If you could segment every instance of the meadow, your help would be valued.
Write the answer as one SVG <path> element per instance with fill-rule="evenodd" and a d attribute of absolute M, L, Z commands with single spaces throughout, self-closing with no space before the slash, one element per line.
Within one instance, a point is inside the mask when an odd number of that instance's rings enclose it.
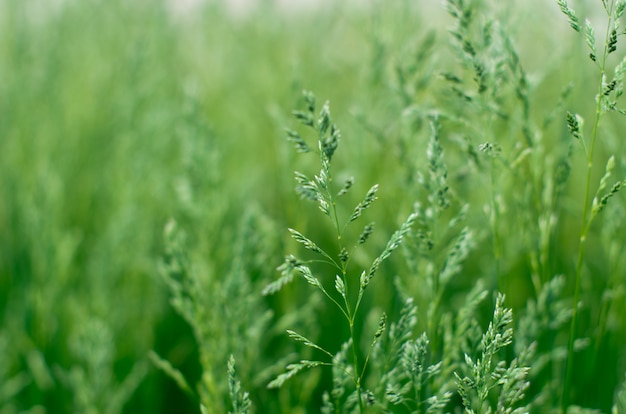
<path fill-rule="evenodd" d="M 297 7 L 289 2 L 263 0 L 237 8 L 227 1 L 185 2 L 145 0 L 5 0 L 0 3 L 0 414 L 103 413 L 626 413 L 626 200 L 622 188 L 626 183 L 626 104 L 623 97 L 626 57 L 625 0 L 443 0 L 329 1 Z"/>

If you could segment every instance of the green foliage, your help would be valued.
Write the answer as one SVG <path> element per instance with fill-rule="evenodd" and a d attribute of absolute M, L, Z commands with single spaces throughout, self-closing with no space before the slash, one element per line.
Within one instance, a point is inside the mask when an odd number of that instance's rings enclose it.
<path fill-rule="evenodd" d="M 529 384 L 526 380 L 529 369 L 525 364 L 531 361 L 534 352 L 530 349 L 524 350 L 507 366 L 506 361 L 496 362 L 496 358 L 499 351 L 513 342 L 513 330 L 509 326 L 513 321 L 511 309 L 504 308 L 504 296 L 499 294 L 497 298 L 493 318 L 487 330 L 482 336 L 479 348 L 481 352 L 479 357 L 475 360 L 465 353 L 465 361 L 469 371 L 469 376 L 461 377 L 455 373 L 459 390 L 466 412 L 470 413 L 481 412 L 493 412 L 492 408 L 488 404 L 488 398 L 495 388 L 498 396 L 497 412 L 507 413 L 518 412 L 527 412 L 527 407 L 515 407 L 517 403 L 523 399 Z M 501 389 L 496 388 L 501 385 Z"/>
<path fill-rule="evenodd" d="M 322 2 L 312 7 L 261 0 L 239 9 L 234 2 L 5 0 L 0 7 L 0 413 L 123 413 L 127 412 L 282 413 L 626 412 L 626 288 L 624 104 L 624 0 L 502 2 L 493 0 Z"/>
<path fill-rule="evenodd" d="M 229 414 L 246 414 L 250 412 L 251 404 L 248 393 L 241 390 L 241 385 L 236 376 L 235 365 L 235 358 L 231 355 L 228 361 L 228 372 L 229 388 L 233 411 L 229 411 Z M 203 406 L 205 410 L 207 409 Z"/>
<path fill-rule="evenodd" d="M 357 243 L 349 249 L 343 242 L 348 225 L 360 218 L 376 199 L 378 185 L 372 186 L 347 219 L 345 224 L 341 225 L 336 198 L 346 190 L 346 185 L 335 195 L 331 165 L 331 160 L 337 148 L 338 140 L 335 136 L 336 126 L 332 124 L 330 137 L 326 137 L 326 132 L 332 123 L 328 101 L 320 112 L 317 124 L 309 121 L 314 118 L 315 98 L 311 92 L 304 91 L 304 100 L 309 113 L 294 111 L 294 116 L 305 125 L 319 132 L 318 144 L 320 161 L 322 169 L 314 181 L 307 181 L 304 174 L 297 173 L 296 179 L 301 186 L 307 185 L 313 201 L 317 201 L 322 212 L 327 215 L 334 227 L 337 239 L 338 261 L 330 254 L 323 250 L 314 242 L 296 230 L 288 229 L 292 237 L 306 249 L 322 257 L 322 261 L 334 268 L 339 273 L 335 277 L 334 288 L 340 296 L 339 300 L 326 289 L 323 282 L 313 274 L 309 266 L 313 261 L 302 262 L 288 257 L 286 264 L 295 262 L 294 269 L 301 273 L 307 282 L 321 291 L 331 303 L 335 304 L 346 320 L 350 333 L 348 343 L 352 352 L 350 362 L 347 358 L 345 346 L 335 355 L 292 330 L 288 330 L 289 337 L 321 352 L 329 358 L 328 362 L 302 360 L 298 363 L 287 365 L 287 372 L 281 374 L 267 386 L 271 388 L 283 386 L 286 380 L 291 378 L 304 369 L 325 365 L 332 365 L 335 376 L 346 377 L 356 386 L 353 392 L 344 403 L 338 398 L 346 393 L 345 380 L 340 380 L 337 388 L 331 393 L 334 401 L 327 400 L 327 404 L 337 407 L 356 399 L 360 413 L 364 410 L 364 396 L 368 405 L 373 404 L 373 398 L 361 386 L 371 351 L 385 330 L 386 322 L 386 314 L 381 315 L 378 329 L 375 333 L 370 348 L 363 361 L 357 346 L 360 342 L 355 335 L 355 323 L 360 315 L 359 310 L 366 289 L 381 265 L 402 242 L 405 235 L 409 233 L 417 215 L 413 213 L 391 237 L 382 253 L 374 259 L 368 270 L 363 270 L 358 278 L 348 275 L 348 264 L 355 249 L 366 241 L 372 228 L 368 224 L 359 237 Z M 277 282 L 273 282 L 264 291 L 274 293 L 283 283 L 284 276 Z M 352 300 L 352 291 L 358 291 L 357 298 Z M 337 373 L 337 369 L 346 373 Z M 354 287 L 358 282 L 358 290 Z"/>

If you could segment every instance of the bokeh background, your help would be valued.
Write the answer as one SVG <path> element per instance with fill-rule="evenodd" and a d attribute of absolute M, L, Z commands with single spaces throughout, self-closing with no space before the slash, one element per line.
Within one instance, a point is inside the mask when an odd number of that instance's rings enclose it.
<path fill-rule="evenodd" d="M 473 125 L 442 121 L 442 140 L 457 209 L 469 203 L 468 226 L 474 230 L 475 246 L 444 296 L 441 308 L 452 312 L 479 278 L 491 290 L 503 291 L 516 312 L 537 294 L 535 282 L 565 274 L 564 298 L 572 296 L 585 164 L 579 146 L 572 146 L 564 118 L 566 109 L 592 119 L 598 78 L 582 38 L 571 31 L 555 2 L 538 0 L 519 2 L 473 1 L 479 21 L 494 21 L 514 44 L 528 79 L 531 108 L 525 119 L 513 89 L 503 85 L 502 107 L 511 113 L 506 122 L 485 123 L 488 118 L 464 108 L 442 74 L 464 73 L 450 31 L 455 23 L 439 1 L 289 1 L 3 0 L 0 4 L 0 413 L 44 413 L 199 412 L 199 402 L 157 366 L 155 354 L 181 372 L 193 389 L 199 382 L 213 403 L 208 412 L 228 410 L 226 359 L 235 354 L 243 386 L 250 391 L 258 412 L 317 412 L 322 389 L 330 383 L 329 373 L 314 371 L 283 394 L 264 387 L 301 348 L 287 340 L 284 329 L 295 327 L 334 350 L 345 340 L 346 329 L 334 323 L 337 315 L 299 279 L 275 296 L 263 297 L 260 290 L 278 276 L 276 269 L 286 254 L 300 251 L 286 230 L 293 227 L 332 250 L 332 228 L 315 207 L 294 194 L 293 170 L 316 173 L 316 158 L 296 153 L 285 139 L 284 127 L 296 128 L 290 110 L 302 106 L 301 90 L 314 91 L 320 105 L 327 100 L 343 135 L 333 166 L 339 178 L 356 176 L 355 190 L 344 199 L 347 214 L 372 184 L 380 183 L 379 200 L 368 213 L 378 229 L 355 263 L 367 266 L 417 202 L 428 199 L 416 176 L 427 171 L 428 115 L 459 116 Z M 623 247 L 625 243 L 623 197 L 618 195 L 590 238 L 586 259 L 580 336 L 594 338 L 596 326 L 604 324 L 602 336 L 578 357 L 574 403 L 608 412 L 626 367 Z M 427 326 L 425 283 L 400 254 L 388 262 L 368 294 L 363 326 L 375 326 L 379 310 L 395 315 L 401 305 L 392 279 L 398 275 L 420 308 L 420 328 Z M 173 219 L 184 238 L 184 254 L 198 283 L 184 291 L 193 309 L 182 316 L 170 302 L 176 290 L 163 274 L 170 250 L 164 230 Z M 497 142 L 509 162 L 522 152 L 524 125 L 531 125 L 540 148 L 530 158 L 520 176 L 474 164 L 467 153 L 484 141 Z M 594 175 L 598 181 L 610 153 L 616 155 L 616 177 L 625 176 L 624 120 L 611 113 L 603 121 Z M 496 174 L 501 216 L 496 229 L 503 241 L 495 267 L 489 212 L 491 178 Z M 557 202 L 551 203 L 548 177 L 563 158 L 572 171 Z M 588 17 L 601 30 L 603 15 L 600 0 L 574 3 L 578 14 Z M 562 345 L 568 339 L 566 328 L 552 340 Z M 540 231 L 547 219 L 556 221 L 546 235 Z"/>

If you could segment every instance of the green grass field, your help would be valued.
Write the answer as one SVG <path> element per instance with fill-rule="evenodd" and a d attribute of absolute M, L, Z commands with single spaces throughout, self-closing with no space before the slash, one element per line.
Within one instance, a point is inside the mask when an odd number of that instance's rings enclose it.
<path fill-rule="evenodd" d="M 185 10 L 179 3 L 143 0 L 80 1 L 4 0 L 0 10 L 0 413 L 473 413 L 626 413 L 626 196 L 626 156 L 623 88 L 626 63 L 624 0 L 514 1 L 481 0 L 332 2 L 299 8 L 287 2 L 259 1 L 236 12 L 228 2 L 213 1 Z"/>

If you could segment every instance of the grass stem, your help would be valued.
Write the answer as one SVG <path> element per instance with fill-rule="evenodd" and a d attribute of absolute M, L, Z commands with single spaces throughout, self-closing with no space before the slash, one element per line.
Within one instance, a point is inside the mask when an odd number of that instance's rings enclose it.
<path fill-rule="evenodd" d="M 569 404 L 569 396 L 573 372 L 574 358 L 574 348 L 578 318 L 578 312 L 582 280 L 582 275 L 587 237 L 590 224 L 589 212 L 591 192 L 591 182 L 594 156 L 600 121 L 602 113 L 602 104 L 603 82 L 605 71 L 607 57 L 609 53 L 608 46 L 612 20 L 610 17 L 606 29 L 605 40 L 606 38 L 600 69 L 599 83 L 594 123 L 589 147 L 585 147 L 585 151 L 587 166 L 581 223 L 580 237 L 575 276 L 575 287 L 572 311 L 572 317 L 568 342 L 568 350 L 563 382 L 562 399 L 562 410 L 563 414 L 567 413 L 567 408 Z M 585 146 L 584 139 L 581 138 L 583 146 Z M 609 12 L 609 17 L 613 14 Z"/>

